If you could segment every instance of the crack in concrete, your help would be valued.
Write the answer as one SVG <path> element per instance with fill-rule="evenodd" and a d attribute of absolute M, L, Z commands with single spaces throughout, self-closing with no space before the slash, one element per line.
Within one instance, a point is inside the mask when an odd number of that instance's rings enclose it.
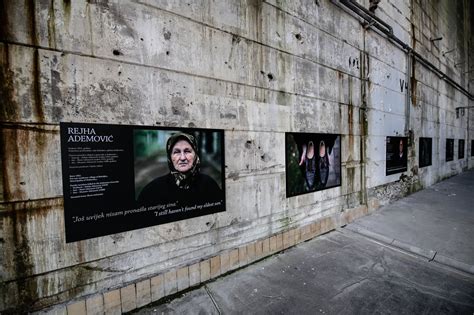
<path fill-rule="evenodd" d="M 222 313 L 216 301 L 211 292 L 210 288 L 206 285 L 204 285 L 204 288 L 212 302 L 214 306 L 215 307 L 218 314 L 221 315 Z"/>
<path fill-rule="evenodd" d="M 350 292 L 358 287 L 363 284 L 371 281 L 375 281 L 380 277 L 380 273 L 375 270 L 376 266 L 380 266 L 383 271 L 383 275 L 388 275 L 391 273 L 391 269 L 386 261 L 385 256 L 385 251 L 383 248 L 381 254 L 378 254 L 374 256 L 373 255 L 374 261 L 367 273 L 365 277 L 342 287 L 339 292 L 334 295 L 330 298 L 331 300 L 336 298 L 343 294 Z"/>
<path fill-rule="evenodd" d="M 332 300 L 343 294 L 350 292 L 361 285 L 366 282 L 371 281 L 370 277 L 364 277 L 364 278 L 349 284 L 340 289 L 339 292 L 338 292 L 329 299 Z"/>

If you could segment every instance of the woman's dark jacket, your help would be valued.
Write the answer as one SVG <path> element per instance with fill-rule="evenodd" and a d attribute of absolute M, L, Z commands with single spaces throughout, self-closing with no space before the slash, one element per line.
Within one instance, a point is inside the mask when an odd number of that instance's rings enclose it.
<path fill-rule="evenodd" d="M 200 173 L 195 178 L 190 188 L 186 189 L 179 188 L 175 183 L 174 177 L 170 174 L 155 179 L 147 185 L 145 187 L 141 192 L 138 199 L 139 206 L 140 205 L 150 206 L 160 204 L 165 204 L 177 202 L 181 205 L 191 206 L 195 205 L 220 201 L 224 199 L 223 191 L 219 187 L 217 184 L 210 176 Z"/>

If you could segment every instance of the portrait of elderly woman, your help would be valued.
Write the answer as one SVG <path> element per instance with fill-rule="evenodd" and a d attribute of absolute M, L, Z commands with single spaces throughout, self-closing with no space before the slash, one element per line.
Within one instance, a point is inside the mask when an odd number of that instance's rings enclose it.
<path fill-rule="evenodd" d="M 219 203 L 223 209 L 224 193 L 222 187 L 223 186 L 221 157 L 223 148 L 221 147 L 222 139 L 222 133 L 209 131 L 196 131 L 190 132 L 163 130 L 137 130 L 135 134 L 135 181 L 137 200 L 137 204 L 148 206 L 174 204 L 190 208 L 196 205 L 201 206 L 214 203 Z"/>

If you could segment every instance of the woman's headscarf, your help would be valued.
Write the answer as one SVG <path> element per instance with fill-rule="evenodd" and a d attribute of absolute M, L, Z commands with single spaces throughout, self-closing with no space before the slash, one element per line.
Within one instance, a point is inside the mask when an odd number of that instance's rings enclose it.
<path fill-rule="evenodd" d="M 169 168 L 177 186 L 183 189 L 189 189 L 192 183 L 196 177 L 199 173 L 200 169 L 200 159 L 198 153 L 198 149 L 196 139 L 195 137 L 189 134 L 178 132 L 170 137 L 167 142 L 166 148 L 167 152 L 167 159 Z M 191 169 L 185 173 L 181 173 L 175 169 L 171 158 L 172 150 L 174 146 L 179 140 L 184 140 L 188 142 L 194 150 L 195 154 L 195 158 Z"/>

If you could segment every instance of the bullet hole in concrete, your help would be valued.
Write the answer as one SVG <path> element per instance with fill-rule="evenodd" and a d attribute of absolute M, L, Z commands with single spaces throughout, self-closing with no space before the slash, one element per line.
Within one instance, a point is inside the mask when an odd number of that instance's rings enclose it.
<path fill-rule="evenodd" d="M 249 169 L 249 164 L 246 164 L 246 168 Z"/>
<path fill-rule="evenodd" d="M 65 53 L 63 52 L 62 51 L 61 56 L 65 56 Z"/>
<path fill-rule="evenodd" d="M 166 40 L 170 40 L 172 34 L 171 33 L 169 30 L 165 30 L 167 31 L 164 31 L 163 35 L 165 39 Z"/>
<path fill-rule="evenodd" d="M 295 38 L 298 40 L 301 40 L 302 38 L 301 34 L 297 33 L 299 34 L 295 34 Z"/>
<path fill-rule="evenodd" d="M 239 173 L 237 172 L 230 172 L 228 176 L 228 178 L 234 181 L 238 179 L 239 177 Z"/>
<path fill-rule="evenodd" d="M 260 156 L 260 157 L 262 161 L 265 161 L 266 155 L 264 154 Z"/>
<path fill-rule="evenodd" d="M 226 61 L 223 63 L 228 64 L 228 62 Z"/>
<path fill-rule="evenodd" d="M 232 44 L 238 44 L 241 40 L 241 38 L 239 36 L 235 35 L 233 35 L 232 38 Z"/>
<path fill-rule="evenodd" d="M 206 222 L 206 226 L 209 226 L 211 223 L 210 222 Z"/>
<path fill-rule="evenodd" d="M 144 41 L 144 39 L 142 38 L 139 39 L 142 41 Z"/>
<path fill-rule="evenodd" d="M 273 81 L 274 79 L 274 77 L 272 73 L 268 73 L 267 76 L 269 80 L 269 81 Z"/>
<path fill-rule="evenodd" d="M 265 75 L 265 72 L 261 70 L 260 73 L 263 75 Z"/>
<path fill-rule="evenodd" d="M 117 56 L 122 54 L 119 50 L 115 49 L 113 51 L 113 55 L 116 55 Z"/>
<path fill-rule="evenodd" d="M 122 73 L 120 70 L 118 73 L 119 77 Z"/>
<path fill-rule="evenodd" d="M 258 147 L 259 151 L 261 148 L 259 145 Z"/>
<path fill-rule="evenodd" d="M 193 122 L 190 122 L 188 125 L 188 127 L 193 128 L 197 127 L 196 126 Z"/>
<path fill-rule="evenodd" d="M 26 185 L 26 183 L 22 181 L 21 183 L 20 181 L 20 185 Z"/>
<path fill-rule="evenodd" d="M 247 140 L 245 146 L 248 150 L 249 149 L 251 148 L 252 141 L 251 140 Z"/>
<path fill-rule="evenodd" d="M 166 51 L 166 55 L 169 55 L 171 53 L 168 51 Z"/>

